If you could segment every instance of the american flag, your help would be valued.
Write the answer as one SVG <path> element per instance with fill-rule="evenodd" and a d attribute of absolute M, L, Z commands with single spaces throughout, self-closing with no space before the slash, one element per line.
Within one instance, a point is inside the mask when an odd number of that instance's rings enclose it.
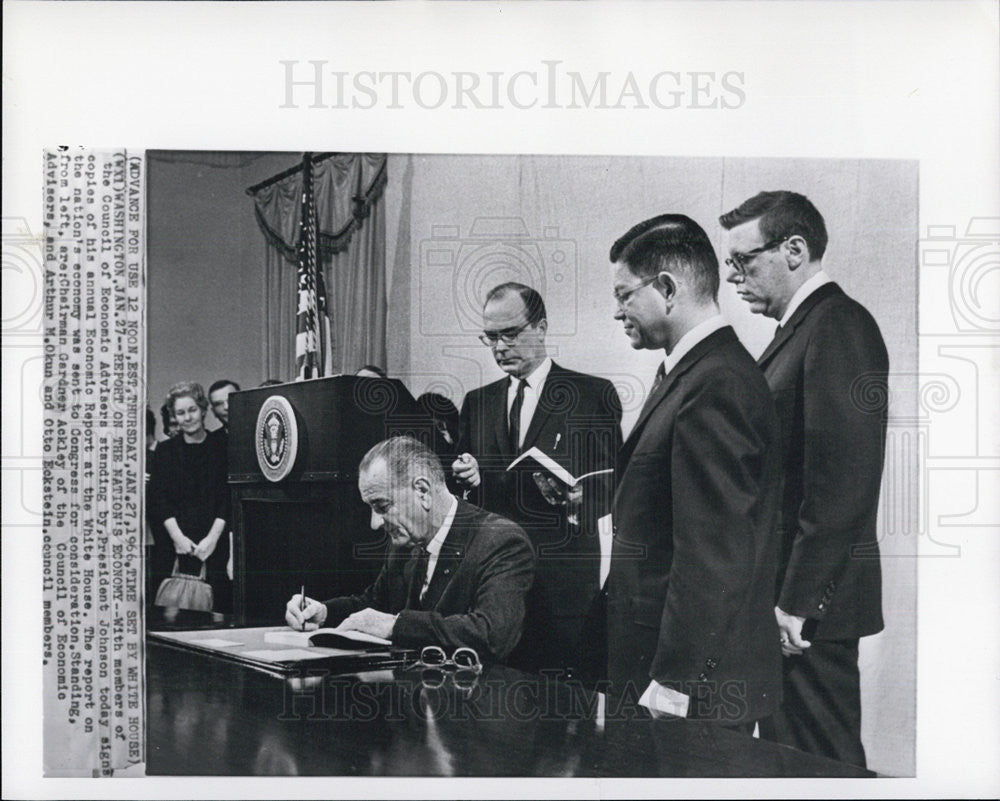
<path fill-rule="evenodd" d="M 318 257 L 317 236 L 318 228 L 313 183 L 311 154 L 307 153 L 303 160 L 303 171 L 301 209 L 296 250 L 298 275 L 298 305 L 296 319 L 296 380 L 303 380 L 332 374 L 332 344 L 325 285 Z"/>

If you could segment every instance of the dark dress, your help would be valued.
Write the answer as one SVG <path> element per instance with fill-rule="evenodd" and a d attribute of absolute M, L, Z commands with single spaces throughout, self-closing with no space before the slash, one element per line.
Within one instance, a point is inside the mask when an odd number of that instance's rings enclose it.
<path fill-rule="evenodd" d="M 146 461 L 144 489 L 145 493 L 145 517 L 151 542 L 147 541 L 146 555 L 147 559 L 145 592 L 147 603 L 152 604 L 157 590 L 163 579 L 170 575 L 173 562 L 172 547 L 168 535 L 163 527 L 163 522 L 154 508 L 152 478 L 156 469 L 157 450 L 153 448 L 146 451 Z M 167 542 L 168 548 L 157 547 Z"/>
<path fill-rule="evenodd" d="M 227 578 L 226 567 L 229 555 L 229 538 L 230 498 L 227 480 L 227 438 L 222 430 L 210 432 L 202 443 L 186 443 L 182 435 L 160 443 L 156 448 L 151 481 L 151 516 L 159 525 L 154 531 L 163 535 L 157 537 L 154 546 L 153 570 L 157 572 L 165 571 L 169 574 L 175 558 L 179 558 L 179 568 L 186 573 L 197 574 L 200 570 L 200 560 L 193 556 L 176 556 L 172 541 L 162 525 L 169 518 L 174 517 L 183 534 L 196 544 L 206 536 L 216 518 L 227 521 L 214 551 L 207 561 L 206 579 L 213 587 L 215 612 L 232 612 L 232 582 Z"/>

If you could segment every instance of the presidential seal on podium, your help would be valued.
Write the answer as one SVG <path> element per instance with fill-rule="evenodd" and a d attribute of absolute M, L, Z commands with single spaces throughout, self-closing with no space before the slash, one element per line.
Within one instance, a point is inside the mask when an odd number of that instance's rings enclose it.
<path fill-rule="evenodd" d="M 298 433 L 294 410 L 288 400 L 281 396 L 273 395 L 266 399 L 259 411 L 256 428 L 256 451 L 259 466 L 265 477 L 272 482 L 279 482 L 288 475 L 294 466 L 298 447 Z"/>

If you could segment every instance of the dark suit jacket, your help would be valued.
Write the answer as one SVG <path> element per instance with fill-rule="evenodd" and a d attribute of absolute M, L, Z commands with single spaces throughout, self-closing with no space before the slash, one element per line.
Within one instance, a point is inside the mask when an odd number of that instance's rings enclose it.
<path fill-rule="evenodd" d="M 779 528 L 782 534 L 781 566 L 778 578 L 777 604 L 785 612 L 815 620 L 805 630 L 806 638 L 845 639 L 874 634 L 882 629 L 881 580 L 876 522 L 883 461 L 886 419 L 888 355 L 877 325 L 866 309 L 846 295 L 835 283 L 824 285 L 806 298 L 758 360 L 775 400 L 781 432 L 784 472 L 784 487 Z"/>
<path fill-rule="evenodd" d="M 777 423 L 767 384 L 730 326 L 724 327 L 695 345 L 653 390 L 619 456 L 619 481 L 614 506 L 615 535 L 608 591 L 609 673 L 613 691 L 638 698 L 652 679 L 691 696 L 689 716 L 732 724 L 759 719 L 774 711 L 781 699 L 781 659 L 773 596 L 778 546 L 775 524 L 779 495 L 780 468 Z"/>
<path fill-rule="evenodd" d="M 467 393 L 460 414 L 459 453 L 470 452 L 479 461 L 481 484 L 470 493 L 470 499 L 491 511 L 513 520 L 526 531 L 538 555 L 538 572 L 530 598 L 524 638 L 513 663 L 525 669 L 577 667 L 580 648 L 590 650 L 591 644 L 581 645 L 586 616 L 598 594 L 600 549 L 595 520 L 610 511 L 613 476 L 587 478 L 579 527 L 569 526 L 564 508 L 550 505 L 543 497 L 528 470 L 505 472 L 508 465 L 518 455 L 510 450 L 506 430 L 508 377 Z M 608 380 L 573 371 L 553 363 L 525 436 L 522 452 L 534 445 L 561 464 L 574 476 L 612 467 L 621 441 L 621 406 L 616 389 Z"/>
<path fill-rule="evenodd" d="M 409 606 L 418 550 L 409 546 L 390 548 L 381 571 L 374 583 L 360 595 L 335 598 L 325 602 L 328 609 L 327 625 L 335 626 L 350 614 L 368 607 L 398 615 L 392 634 L 393 644 L 412 647 L 435 644 L 449 650 L 462 646 L 473 647 L 483 660 L 503 660 L 517 644 L 522 632 L 526 596 L 533 581 L 535 560 L 530 543 L 521 529 L 510 521 L 459 500 L 455 518 L 442 546 L 428 589 L 418 608 Z"/>

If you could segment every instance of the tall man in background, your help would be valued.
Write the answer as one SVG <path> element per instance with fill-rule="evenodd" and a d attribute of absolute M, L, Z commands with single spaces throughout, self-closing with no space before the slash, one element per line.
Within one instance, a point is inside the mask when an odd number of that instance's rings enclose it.
<path fill-rule="evenodd" d="M 828 242 L 824 218 L 806 197 L 789 191 L 760 192 L 719 219 L 728 233 L 728 280 L 754 312 L 780 321 L 775 337 L 758 361 L 774 397 L 783 438 L 784 490 L 780 520 L 782 544 L 775 611 L 784 655 L 784 707 L 761 728 L 763 737 L 864 767 L 865 756 L 860 737 L 861 714 L 858 639 L 883 629 L 880 565 L 876 521 L 884 453 L 888 356 L 878 326 L 864 307 L 847 296 L 824 272 L 821 262 Z"/>
<path fill-rule="evenodd" d="M 508 465 L 520 454 L 535 446 L 577 477 L 593 471 L 612 468 L 621 439 L 621 404 L 616 390 L 608 380 L 562 368 L 549 357 L 545 340 L 548 322 L 544 301 L 536 290 L 513 281 L 493 288 L 487 295 L 483 311 L 484 331 L 480 336 L 506 377 L 467 393 L 460 413 L 459 456 L 452 466 L 454 478 L 476 504 L 516 522 L 526 531 L 537 553 L 537 570 L 525 622 L 525 634 L 510 662 L 526 670 L 559 669 L 565 677 L 582 673 L 589 678 L 603 672 L 604 631 L 595 621 L 594 611 L 599 604 L 600 547 L 596 519 L 608 511 L 612 483 L 607 476 L 585 479 L 581 492 L 570 493 L 554 506 L 551 491 L 542 491 L 531 469 L 507 471 Z"/>
<path fill-rule="evenodd" d="M 634 349 L 660 350 L 665 354 L 654 385 L 618 458 L 618 484 L 613 507 L 614 539 L 608 588 L 609 676 L 612 692 L 661 713 L 712 721 L 750 733 L 756 721 L 775 712 L 781 695 L 781 660 L 773 611 L 773 592 L 778 544 L 775 527 L 780 488 L 778 425 L 766 382 L 718 309 L 719 263 L 707 235 L 697 223 L 682 214 L 665 214 L 636 225 L 611 247 L 616 314 Z"/>

